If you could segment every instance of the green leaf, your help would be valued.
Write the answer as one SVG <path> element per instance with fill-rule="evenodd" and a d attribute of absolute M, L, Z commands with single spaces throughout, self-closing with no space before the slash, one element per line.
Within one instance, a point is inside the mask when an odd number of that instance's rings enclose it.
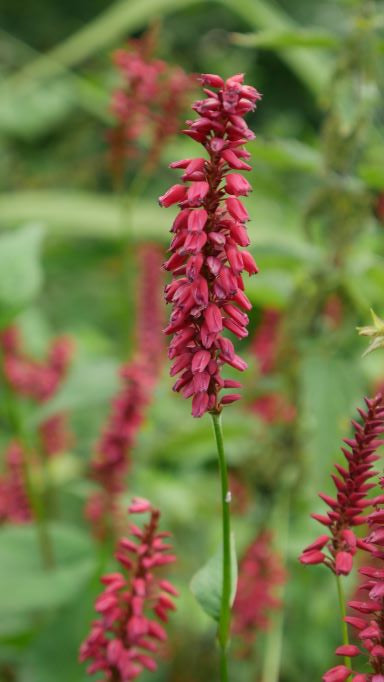
<path fill-rule="evenodd" d="M 21 221 L 27 219 L 37 220 L 47 223 L 52 233 L 69 237 L 76 236 L 89 236 L 109 238 L 118 238 L 125 234 L 133 238 L 156 236 L 160 234 L 167 235 L 172 218 L 172 212 L 161 210 L 153 200 L 153 205 L 142 204 L 133 209 L 129 224 L 125 223 L 122 219 L 121 207 L 118 201 L 112 196 L 80 192 L 42 191 L 19 192 L 0 195 L 0 224 L 8 225 L 17 224 Z"/>
<path fill-rule="evenodd" d="M 233 34 L 233 42 L 244 47 L 256 47 L 275 50 L 274 49 L 298 47 L 304 47 L 333 48 L 339 46 L 339 38 L 328 31 L 313 29 L 304 29 L 300 27 L 293 29 L 271 29 L 262 31 L 252 34 Z"/>
<path fill-rule="evenodd" d="M 64 604 L 70 600 L 79 592 L 89 579 L 94 569 L 91 541 L 86 533 L 71 526 L 56 523 L 50 525 L 48 530 L 52 541 L 56 566 L 51 570 L 44 570 L 39 550 L 36 527 L 31 524 L 20 526 L 5 527 L 0 530 L 0 600 L 3 618 L 9 614 L 12 618 L 16 614 L 35 610 L 48 609 Z"/>
<path fill-rule="evenodd" d="M 43 280 L 43 276 L 40 261 L 41 247 L 44 233 L 42 227 L 36 224 L 30 224 L 11 233 L 7 233 L 0 236 L 0 303 L 15 307 L 24 305 L 35 297 L 39 291 Z"/>
<path fill-rule="evenodd" d="M 92 406 L 106 401 L 112 397 L 118 389 L 119 385 L 118 369 L 119 365 L 116 361 L 109 359 L 102 359 L 88 364 L 75 364 L 71 369 L 68 377 L 64 385 L 53 398 L 33 415 L 33 421 L 37 423 L 43 419 L 62 411 L 70 411 L 83 408 L 88 408 Z"/>
<path fill-rule="evenodd" d="M 304 354 L 300 370 L 302 405 L 302 417 L 301 421 L 303 440 L 310 467 L 308 478 L 307 490 L 310 495 L 313 489 L 321 489 L 329 485 L 331 467 L 342 443 L 342 439 L 348 436 L 350 428 L 349 421 L 355 410 L 363 394 L 362 379 L 354 357 L 340 357 L 332 353 L 330 348 L 324 349 L 324 353 L 318 348 L 314 350 L 309 350 Z"/>
<path fill-rule="evenodd" d="M 313 48 L 297 47 L 291 47 L 288 51 L 285 47 L 278 49 L 280 58 L 290 67 L 312 93 L 316 95 L 320 94 L 328 84 L 332 66 L 332 62 L 326 54 L 316 52 Z M 258 0 L 220 0 L 222 4 L 238 14 L 255 30 L 264 29 L 276 31 L 286 31 L 295 32 L 300 28 L 279 6 L 272 1 Z"/>
<path fill-rule="evenodd" d="M 193 577 L 190 584 L 190 588 L 196 599 L 205 612 L 214 620 L 219 621 L 221 608 L 222 586 L 222 546 L 216 553 Z M 231 537 L 231 606 L 235 598 L 237 586 L 237 563 L 234 536 L 232 532 Z"/>

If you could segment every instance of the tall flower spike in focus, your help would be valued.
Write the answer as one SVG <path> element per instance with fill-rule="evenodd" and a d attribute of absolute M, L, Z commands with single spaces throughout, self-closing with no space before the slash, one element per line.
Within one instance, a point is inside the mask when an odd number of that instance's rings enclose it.
<path fill-rule="evenodd" d="M 375 485 L 367 482 L 377 473 L 371 466 L 379 458 L 374 452 L 383 443 L 378 438 L 384 431 L 384 410 L 382 394 L 378 394 L 374 399 L 365 399 L 367 410 L 358 409 L 363 423 L 352 421 L 355 433 L 354 438 L 344 440 L 350 449 L 341 448 L 347 462 L 347 468 L 335 464 L 338 474 L 331 474 L 338 494 L 335 499 L 321 493 L 320 496 L 331 509 L 326 515 L 313 514 L 312 517 L 328 528 L 330 535 L 323 534 L 302 552 L 299 560 L 304 564 L 326 564 L 337 575 L 348 575 L 352 569 L 353 557 L 358 547 L 365 550 L 367 544 L 357 537 L 352 529 L 367 522 L 367 517 L 363 513 L 365 508 L 372 505 L 372 501 L 367 496 L 367 492 Z M 324 554 L 324 548 L 328 549 L 329 555 Z"/>
<path fill-rule="evenodd" d="M 207 411 L 218 414 L 224 405 L 238 400 L 241 396 L 235 392 L 220 398 L 219 393 L 223 388 L 237 389 L 242 385 L 238 382 L 221 378 L 221 367 L 226 363 L 243 372 L 247 365 L 235 352 L 233 343 L 222 334 L 225 328 L 241 339 L 247 336 L 248 315 L 252 305 L 244 293 L 243 270 L 250 275 L 258 272 L 253 256 L 238 248 L 248 246 L 250 242 L 245 225 L 249 218 L 247 211 L 239 198 L 252 191 L 249 183 L 238 171 L 252 170 L 246 160 L 250 155 L 244 148 L 244 144 L 255 137 L 242 118 L 246 113 L 253 110 L 261 96 L 254 87 L 243 85 L 243 74 L 238 74 L 225 81 L 217 75 L 205 74 L 200 77 L 207 97 L 192 106 L 200 118 L 187 122 L 188 129 L 183 132 L 202 145 L 207 153 L 204 157 L 185 159 L 172 163 L 170 167 L 182 169 L 181 184 L 174 185 L 159 199 L 160 205 L 167 207 L 178 203 L 180 210 L 170 231 L 174 233 L 170 248 L 171 255 L 163 267 L 173 273 L 173 280 L 165 289 L 166 300 L 174 306 L 165 334 L 174 335 L 169 348 L 169 356 L 173 361 L 171 376 L 180 374 L 173 388 L 187 398 L 192 397 L 192 415 L 199 418 Z"/>
<path fill-rule="evenodd" d="M 153 657 L 157 652 L 160 643 L 166 641 L 167 635 L 159 621 L 166 623 L 168 619 L 168 611 L 176 609 L 172 597 L 177 596 L 177 592 L 171 583 L 157 575 L 158 570 L 175 561 L 175 556 L 167 552 L 172 547 L 163 541 L 170 533 L 158 531 L 160 512 L 145 499 L 134 499 L 129 509 L 130 514 L 149 514 L 149 521 L 142 529 L 135 525 L 130 526 L 132 538 L 124 537 L 120 540 L 115 557 L 122 567 L 119 571 L 103 576 L 100 580 L 106 587 L 96 601 L 95 608 L 100 617 L 93 622 L 91 632 L 80 648 L 80 661 L 92 661 L 87 669 L 88 674 L 103 672 L 102 682 L 128 682 L 136 678 L 145 670 L 154 671 L 158 667 Z"/>

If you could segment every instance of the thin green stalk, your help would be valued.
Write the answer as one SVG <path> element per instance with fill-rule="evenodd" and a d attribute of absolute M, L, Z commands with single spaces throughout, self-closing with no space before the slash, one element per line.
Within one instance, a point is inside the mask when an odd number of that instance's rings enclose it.
<path fill-rule="evenodd" d="M 341 619 L 341 624 L 343 643 L 345 645 L 349 645 L 349 637 L 347 624 L 345 621 L 346 612 L 345 603 L 345 598 L 344 591 L 341 578 L 339 575 L 336 575 L 336 580 L 338 595 L 340 611 Z M 344 657 L 345 666 L 351 669 L 351 660 L 348 656 Z"/>
<path fill-rule="evenodd" d="M 283 584 L 279 591 L 279 598 L 281 602 L 281 606 L 278 611 L 271 616 L 271 621 L 265 644 L 264 653 L 261 682 L 278 682 L 280 675 L 281 660 L 283 644 L 284 612 L 284 597 L 285 587 Z M 282 563 L 284 570 L 286 565 L 289 539 L 290 492 L 291 491 L 280 492 L 279 501 L 274 510 L 274 519 L 271 527 L 275 529 L 276 545 L 280 550 Z"/>
<path fill-rule="evenodd" d="M 230 493 L 228 485 L 228 478 L 221 421 L 221 415 L 212 413 L 212 417 L 219 461 L 219 465 L 221 485 L 222 517 L 222 555 L 223 559 L 222 572 L 222 585 L 221 608 L 218 629 L 218 639 L 221 651 L 221 661 L 220 665 L 221 677 L 221 682 L 228 682 L 227 658 L 227 654 L 230 636 L 231 610 L 231 557 L 230 534 Z"/>

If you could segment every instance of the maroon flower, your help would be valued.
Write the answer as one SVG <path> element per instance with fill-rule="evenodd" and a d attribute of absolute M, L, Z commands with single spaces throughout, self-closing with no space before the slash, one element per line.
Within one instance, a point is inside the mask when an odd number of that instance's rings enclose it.
<path fill-rule="evenodd" d="M 0 522 L 8 522 L 16 524 L 21 524 L 26 523 L 32 520 L 32 513 L 25 485 L 25 479 L 23 469 L 23 452 L 21 446 L 18 442 L 14 441 L 8 447 L 5 453 L 5 471 L 0 477 Z"/>
<path fill-rule="evenodd" d="M 281 559 L 275 552 L 272 546 L 272 534 L 267 531 L 262 531 L 251 544 L 246 551 L 240 563 L 239 570 L 239 577 L 236 596 L 233 609 L 233 632 L 241 636 L 247 645 L 251 645 L 259 631 L 268 629 L 270 613 L 282 606 L 276 595 L 276 588 L 285 582 L 285 575 Z"/>
<path fill-rule="evenodd" d="M 163 272 L 161 268 L 162 260 L 162 251 L 157 244 L 147 243 L 140 246 L 138 257 L 138 266 L 140 274 L 138 285 L 138 296 L 136 318 L 136 346 L 140 357 L 147 365 L 148 371 L 157 377 L 164 357 L 164 344 L 162 330 L 164 322 L 164 302 L 161 294 L 163 285 Z"/>
<path fill-rule="evenodd" d="M 72 446 L 73 442 L 73 436 L 69 429 L 67 416 L 60 413 L 46 419 L 39 425 L 39 433 L 43 454 L 50 457 L 63 452 Z"/>
<path fill-rule="evenodd" d="M 116 126 L 109 134 L 111 153 L 111 170 L 119 185 L 123 179 L 125 158 L 137 156 L 140 136 L 145 134 L 148 142 L 148 152 L 144 168 L 144 172 L 150 172 L 156 164 L 166 143 L 178 130 L 181 112 L 185 109 L 186 97 L 192 86 L 192 79 L 179 67 L 172 67 L 165 62 L 153 57 L 156 45 L 156 30 L 150 30 L 143 37 L 129 42 L 126 47 L 116 51 L 112 57 L 121 79 L 122 85 L 113 94 L 111 104 L 112 113 L 116 121 Z"/>
<path fill-rule="evenodd" d="M 202 83 L 218 90 L 205 89 L 206 99 L 194 103 L 193 108 L 200 118 L 188 122 L 188 129 L 183 132 L 201 144 L 207 152 L 207 158 L 186 159 L 172 163 L 170 167 L 183 169 L 182 183 L 173 186 L 158 200 L 163 207 L 179 204 L 180 211 L 173 224 L 172 231 L 174 235 L 170 249 L 171 255 L 163 267 L 173 273 L 173 281 L 165 288 L 166 299 L 174 308 L 165 333 L 174 335 L 169 348 L 169 356 L 174 362 L 171 369 L 171 375 L 181 374 L 173 388 L 187 398 L 192 397 L 192 415 L 198 418 L 208 411 L 220 412 L 224 404 L 228 404 L 240 398 L 239 394 L 233 393 L 220 399 L 219 392 L 224 388 L 238 388 L 240 384 L 223 380 L 220 367 L 226 363 L 240 370 L 246 369 L 246 363 L 235 354 L 233 343 L 223 335 L 224 327 L 242 340 L 247 334 L 248 317 L 244 311 L 252 307 L 244 292 L 242 273 L 256 274 L 257 268 L 251 254 L 238 248 L 250 245 L 245 223 L 248 219 L 248 213 L 238 197 L 250 190 L 248 183 L 232 170 L 251 170 L 245 160 L 250 154 L 243 148 L 247 140 L 255 138 L 242 117 L 254 108 L 260 94 L 252 87 L 243 85 L 243 76 L 239 74 L 224 81 L 217 75 L 206 74 L 201 77 Z"/>
<path fill-rule="evenodd" d="M 354 432 L 354 438 L 343 440 L 351 449 L 341 448 L 347 462 L 347 468 L 335 465 L 339 475 L 331 474 L 337 491 L 336 498 L 320 493 L 321 497 L 331 509 L 325 516 L 316 514 L 311 516 L 329 529 L 330 536 L 326 534 L 321 536 L 304 550 L 300 557 L 300 561 L 304 564 L 316 564 L 323 563 L 330 567 L 332 571 L 338 575 L 346 575 L 350 573 L 353 562 L 353 557 L 358 547 L 365 549 L 366 544 L 356 536 L 352 529 L 366 522 L 367 518 L 363 513 L 364 509 L 372 504 L 372 500 L 367 499 L 367 493 L 375 484 L 366 482 L 377 473 L 372 468 L 373 462 L 379 458 L 374 452 L 382 442 L 376 438 L 384 432 L 384 408 L 382 404 L 382 395 L 378 394 L 373 400 L 365 399 L 367 411 L 359 410 L 363 424 L 352 421 Z M 330 557 L 323 553 L 324 548 L 328 549 Z"/>
<path fill-rule="evenodd" d="M 175 561 L 175 556 L 167 552 L 172 548 L 163 539 L 170 534 L 158 531 L 160 512 L 152 507 L 148 501 L 141 499 L 135 499 L 129 509 L 129 513 L 150 514 L 149 522 L 142 529 L 135 525 L 131 526 L 131 538 L 123 537 L 120 541 L 115 555 L 121 566 L 120 571 L 106 575 L 101 580 L 106 587 L 95 603 L 95 608 L 101 617 L 93 622 L 91 632 L 80 648 L 80 661 L 92 661 L 86 670 L 90 674 L 103 671 L 102 682 L 127 682 L 137 678 L 144 669 L 152 671 L 158 668 L 153 655 L 158 651 L 159 643 L 165 641 L 167 636 L 159 621 L 168 622 L 168 610 L 174 610 L 175 606 L 171 597 L 177 596 L 177 592 L 171 583 L 157 575 L 159 569 Z"/>
<path fill-rule="evenodd" d="M 150 399 L 153 383 L 153 379 L 149 374 L 146 366 L 139 362 L 133 362 L 122 367 L 120 372 L 122 383 L 122 388 L 112 403 L 112 409 L 106 426 L 96 449 L 96 454 L 91 464 L 91 477 L 98 482 L 107 493 L 112 494 L 120 493 L 124 489 L 125 483 L 124 478 L 129 469 L 130 463 L 130 451 L 135 442 L 138 431 L 145 417 L 145 411 Z"/>
<path fill-rule="evenodd" d="M 16 328 L 11 327 L 1 332 L 0 341 L 3 352 L 3 369 L 6 380 L 14 392 L 38 402 L 44 402 L 50 399 L 57 391 L 65 377 L 73 354 L 73 343 L 68 337 L 59 337 L 53 340 L 45 361 L 38 361 L 31 358 L 22 350 L 21 345 L 20 334 Z"/>
<path fill-rule="evenodd" d="M 361 653 L 367 657 L 371 672 L 362 674 L 349 671 L 349 675 L 353 675 L 352 682 L 384 682 L 384 507 L 384 493 L 371 500 L 375 509 L 368 517 L 370 532 L 365 541 L 363 549 L 369 553 L 370 559 L 369 564 L 358 570 L 365 580 L 360 586 L 360 590 L 366 596 L 349 601 L 348 605 L 353 611 L 357 612 L 357 616 L 346 616 L 345 621 L 356 630 L 361 647 L 353 645 L 339 647 L 335 650 L 337 655 L 357 656 Z M 330 679 L 329 674 L 333 671 L 329 671 L 323 678 L 326 682 Z M 383 478 L 380 486 L 384 487 Z"/>

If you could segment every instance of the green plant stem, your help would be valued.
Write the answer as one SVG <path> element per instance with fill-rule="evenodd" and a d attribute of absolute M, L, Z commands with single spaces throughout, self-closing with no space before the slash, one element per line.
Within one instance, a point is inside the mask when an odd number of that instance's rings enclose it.
<path fill-rule="evenodd" d="M 221 661 L 220 665 L 221 677 L 221 682 L 228 682 L 227 658 L 227 654 L 230 636 L 231 610 L 231 562 L 230 517 L 230 493 L 228 485 L 228 481 L 227 466 L 225 456 L 223 435 L 221 421 L 221 415 L 212 413 L 212 417 L 219 461 L 219 465 L 221 485 L 222 519 L 222 555 L 223 559 L 222 572 L 222 584 L 221 607 L 218 629 L 218 639 L 221 651 Z"/>
<path fill-rule="evenodd" d="M 344 645 L 349 645 L 349 639 L 347 623 L 345 621 L 346 612 L 345 605 L 345 598 L 344 591 L 341 578 L 339 575 L 335 575 L 336 579 L 338 595 L 340 610 L 341 622 L 342 636 Z M 351 660 L 348 656 L 344 657 L 345 666 L 349 668 L 351 667 Z"/>
<path fill-rule="evenodd" d="M 281 660 L 282 656 L 284 619 L 284 600 L 285 586 L 281 585 L 278 596 L 281 603 L 279 610 L 272 615 L 270 625 L 265 643 L 261 682 L 278 682 L 280 675 Z M 289 541 L 290 489 L 280 491 L 279 501 L 274 510 L 272 528 L 274 529 L 276 546 L 279 547 L 283 569 L 285 570 Z"/>

